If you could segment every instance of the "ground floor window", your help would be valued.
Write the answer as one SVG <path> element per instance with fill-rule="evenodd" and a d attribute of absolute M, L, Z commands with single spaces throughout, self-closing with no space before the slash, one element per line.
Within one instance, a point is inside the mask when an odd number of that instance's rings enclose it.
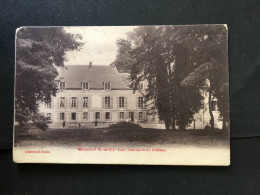
<path fill-rule="evenodd" d="M 65 118 L 65 113 L 60 113 L 60 120 L 64 120 Z"/>
<path fill-rule="evenodd" d="M 74 112 L 75 113 L 71 113 L 71 120 L 76 120 L 76 113 Z"/>
<path fill-rule="evenodd" d="M 105 118 L 106 120 L 110 120 L 110 116 L 111 118 L 110 113 L 111 112 L 106 112 L 105 114 Z"/>
<path fill-rule="evenodd" d="M 139 119 L 143 119 L 143 112 L 139 112 Z"/>
<path fill-rule="evenodd" d="M 124 112 L 120 112 L 119 114 L 119 118 L 122 119 L 124 119 Z"/>
<path fill-rule="evenodd" d="M 50 121 L 51 119 L 51 113 L 47 113 L 47 117 Z"/>
<path fill-rule="evenodd" d="M 95 114 L 95 118 L 96 120 L 100 120 L 100 112 L 96 112 Z"/>
<path fill-rule="evenodd" d="M 87 120 L 88 118 L 88 112 L 83 112 L 83 120 Z"/>

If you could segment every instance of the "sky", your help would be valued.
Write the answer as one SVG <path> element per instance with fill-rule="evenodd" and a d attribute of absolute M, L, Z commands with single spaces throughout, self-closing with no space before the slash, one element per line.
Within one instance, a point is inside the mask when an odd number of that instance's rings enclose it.
<path fill-rule="evenodd" d="M 70 33 L 83 35 L 81 42 L 86 43 L 82 47 L 80 51 L 71 51 L 67 52 L 67 57 L 68 61 L 64 65 L 88 65 L 91 60 L 93 65 L 108 65 L 116 59 L 117 51 L 116 41 L 120 38 L 126 38 L 126 32 L 132 31 L 134 27 L 132 26 L 108 26 L 106 27 L 66 27 L 65 30 Z"/>

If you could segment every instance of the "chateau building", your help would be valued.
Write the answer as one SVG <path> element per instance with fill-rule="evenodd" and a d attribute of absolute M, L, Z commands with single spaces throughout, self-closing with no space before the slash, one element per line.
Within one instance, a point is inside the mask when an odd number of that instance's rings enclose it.
<path fill-rule="evenodd" d="M 73 65 L 58 69 L 59 74 L 58 78 L 59 82 L 59 89 L 55 97 L 52 97 L 52 100 L 50 104 L 41 104 L 39 109 L 45 116 L 49 117 L 52 122 L 49 125 L 50 128 L 59 128 L 63 127 L 64 123 L 66 128 L 73 127 L 108 127 L 110 124 L 122 121 L 126 121 L 147 124 L 161 124 L 161 128 L 165 128 L 160 120 L 156 116 L 155 118 L 147 115 L 144 103 L 145 105 L 143 93 L 148 84 L 144 81 L 139 84 L 139 89 L 135 93 L 130 86 L 129 73 L 119 73 L 115 66 L 95 66 L 91 63 L 88 65 Z M 202 129 L 206 126 L 209 126 L 210 116 L 208 108 L 208 94 L 204 90 L 203 94 L 204 98 L 203 103 L 203 107 L 199 112 L 194 115 L 194 120 L 187 129 Z M 216 128 L 221 128 L 222 124 L 222 118 L 221 118 L 217 108 L 217 100 L 212 100 L 212 109 Z"/>
<path fill-rule="evenodd" d="M 58 128 L 62 127 L 64 122 L 66 127 L 74 126 L 78 125 L 88 127 L 99 126 L 109 126 L 109 124 L 121 121 L 142 122 L 146 120 L 146 114 L 144 102 L 144 98 L 140 92 L 133 93 L 133 89 L 129 88 L 129 82 L 125 75 L 118 72 L 116 66 L 93 66 L 91 62 L 89 65 L 72 65 L 65 68 L 59 69 L 59 90 L 56 95 L 56 97 L 52 97 L 52 100 L 50 104 L 40 104 L 40 111 L 45 114 L 45 116 L 49 117 L 52 122 L 49 126 L 53 128 L 57 127 Z M 139 87 L 141 91 L 145 88 L 142 82 Z"/>

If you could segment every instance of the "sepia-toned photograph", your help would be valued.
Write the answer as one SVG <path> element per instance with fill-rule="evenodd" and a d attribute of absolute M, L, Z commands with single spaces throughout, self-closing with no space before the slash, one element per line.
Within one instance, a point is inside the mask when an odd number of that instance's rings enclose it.
<path fill-rule="evenodd" d="M 229 95 L 228 38 L 228 27 L 224 24 L 209 24 L 207 25 L 176 25 L 136 26 L 43 27 L 22 27 L 16 30 L 15 104 L 13 159 L 15 163 L 59 163 L 82 164 L 122 164 L 145 165 L 197 165 L 226 166 L 230 165 L 230 128 Z"/>

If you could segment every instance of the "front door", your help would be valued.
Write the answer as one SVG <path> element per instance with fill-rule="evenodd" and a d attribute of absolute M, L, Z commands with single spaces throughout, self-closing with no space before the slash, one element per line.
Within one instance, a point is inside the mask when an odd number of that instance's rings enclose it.
<path fill-rule="evenodd" d="M 131 122 L 134 122 L 134 112 L 129 112 L 129 117 L 131 120 Z"/>
<path fill-rule="evenodd" d="M 95 115 L 95 120 L 100 120 L 100 112 L 96 112 Z"/>

